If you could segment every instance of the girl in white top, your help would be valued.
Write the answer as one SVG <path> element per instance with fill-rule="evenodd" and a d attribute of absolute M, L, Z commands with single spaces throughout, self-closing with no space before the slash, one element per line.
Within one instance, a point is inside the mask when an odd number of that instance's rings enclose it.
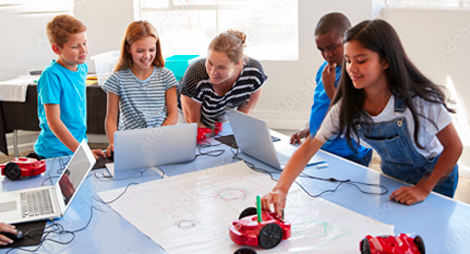
<path fill-rule="evenodd" d="M 109 143 L 107 154 L 108 158 L 114 150 L 114 131 L 123 130 L 149 128 L 176 124 L 178 118 L 176 90 L 177 82 L 172 72 L 164 67 L 164 60 L 161 51 L 160 42 L 155 28 L 148 21 L 137 21 L 131 23 L 127 28 L 122 43 L 120 57 L 113 73 L 102 87 L 107 93 L 107 115 L 105 121 L 105 127 Z M 117 121 L 118 116 L 119 111 L 119 126 Z"/>
<path fill-rule="evenodd" d="M 452 197 L 458 182 L 458 168 L 456 163 L 462 152 L 462 144 L 452 122 L 449 112 L 454 112 L 446 106 L 446 99 L 439 87 L 426 78 L 409 60 L 393 27 L 383 20 L 373 20 L 360 23 L 346 32 L 344 47 L 345 61 L 341 81 L 330 110 L 316 136 L 305 141 L 289 160 L 272 192 L 264 196 L 262 200 L 263 209 L 269 210 L 272 203 L 279 216 L 285 205 L 287 192 L 297 176 L 302 172 L 308 161 L 328 139 L 344 135 L 351 146 L 351 138 L 365 142 L 375 149 L 382 159 L 382 169 L 384 173 L 415 185 L 410 187 L 401 187 L 390 195 L 390 200 L 409 205 L 424 201 L 432 190 Z"/>

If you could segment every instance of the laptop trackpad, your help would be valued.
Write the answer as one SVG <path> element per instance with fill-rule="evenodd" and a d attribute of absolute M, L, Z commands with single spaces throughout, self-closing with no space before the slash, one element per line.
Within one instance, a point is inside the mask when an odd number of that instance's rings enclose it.
<path fill-rule="evenodd" d="M 8 202 L 0 203 L 0 213 L 12 211 L 16 210 L 17 206 L 17 202 L 15 201 L 12 201 Z"/>

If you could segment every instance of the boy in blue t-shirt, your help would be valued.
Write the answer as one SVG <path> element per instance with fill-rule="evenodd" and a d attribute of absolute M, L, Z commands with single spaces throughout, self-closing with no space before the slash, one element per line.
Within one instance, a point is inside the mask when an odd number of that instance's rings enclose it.
<path fill-rule="evenodd" d="M 39 123 L 41 130 L 38 138 L 34 146 L 35 152 L 40 156 L 47 158 L 72 155 L 83 139 L 87 140 L 86 133 L 86 86 L 85 82 L 88 69 L 86 62 L 87 53 L 86 26 L 81 22 L 75 18 L 69 15 L 59 15 L 47 24 L 47 33 L 53 52 L 58 55 L 57 60 L 52 60 L 50 64 L 44 70 L 38 82 L 37 88 L 38 92 L 38 113 Z M 92 150 L 96 159 L 99 155 L 104 157 L 104 153 L 100 150 Z"/>
<path fill-rule="evenodd" d="M 314 94 L 314 102 L 312 106 L 309 126 L 293 134 L 290 141 L 292 143 L 301 143 L 301 139 L 310 136 L 315 136 L 328 110 L 331 100 L 334 96 L 340 79 L 342 65 L 344 60 L 343 47 L 343 38 L 345 31 L 351 27 L 351 25 L 347 17 L 340 13 L 330 13 L 323 16 L 319 21 L 315 29 L 315 42 L 325 61 L 317 72 L 316 79 L 317 84 Z M 321 148 L 326 151 L 366 166 L 368 166 L 372 157 L 372 150 L 361 146 L 355 151 L 349 148 L 344 138 L 340 138 L 326 142 Z"/>

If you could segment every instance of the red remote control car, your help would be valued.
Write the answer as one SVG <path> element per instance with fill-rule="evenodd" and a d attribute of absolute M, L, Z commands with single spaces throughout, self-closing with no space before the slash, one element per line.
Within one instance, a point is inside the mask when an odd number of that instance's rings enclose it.
<path fill-rule="evenodd" d="M 242 245 L 260 246 L 266 249 L 270 249 L 276 247 L 281 241 L 290 238 L 291 234 L 291 224 L 288 222 L 279 218 L 274 213 L 262 211 L 262 221 L 258 223 L 257 210 L 255 207 L 247 207 L 240 215 L 238 220 L 233 221 L 229 228 L 231 240 L 237 244 Z"/>
<path fill-rule="evenodd" d="M 379 236 L 375 237 L 368 235 L 361 241 L 360 245 L 360 249 L 363 254 L 425 254 L 425 249 L 423 240 L 419 235 L 414 238 L 410 237 L 403 233 L 398 236 Z"/>
<path fill-rule="evenodd" d="M 45 160 L 39 160 L 36 158 L 21 157 L 19 158 L 15 158 L 10 162 L 0 165 L 2 175 L 4 175 L 12 180 L 16 180 L 21 177 L 34 176 L 41 174 L 46 171 L 46 164 Z"/>
<path fill-rule="evenodd" d="M 214 128 L 198 128 L 197 131 L 197 141 L 199 141 L 205 138 L 212 136 L 214 136 L 221 132 L 223 128 L 223 124 L 219 122 L 216 122 Z"/>

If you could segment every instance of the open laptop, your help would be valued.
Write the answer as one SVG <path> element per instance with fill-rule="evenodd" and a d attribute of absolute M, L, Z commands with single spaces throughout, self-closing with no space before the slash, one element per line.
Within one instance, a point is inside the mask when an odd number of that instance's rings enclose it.
<path fill-rule="evenodd" d="M 227 112 L 227 116 L 238 146 L 242 152 L 275 168 L 279 169 L 283 169 L 290 157 L 296 149 L 293 145 L 288 148 L 276 151 L 267 125 L 264 121 L 238 111 L 231 110 Z M 326 165 L 326 161 L 318 155 L 314 155 L 308 163 L 307 166 L 314 165 L 320 165 L 318 164 Z"/>
<path fill-rule="evenodd" d="M 169 164 L 191 161 L 195 158 L 197 133 L 197 123 L 185 124 L 133 130 L 117 131 L 114 134 L 114 165 L 106 165 L 110 174 L 116 177 L 122 173 L 122 171 L 142 169 Z"/>
<path fill-rule="evenodd" d="M 17 191 L 7 192 L 0 193 L 0 217 L 2 222 L 10 223 L 17 223 L 57 218 L 62 217 L 70 205 L 94 164 L 96 160 L 84 139 L 80 144 L 60 176 L 58 182 L 53 186 L 45 186 Z"/>

